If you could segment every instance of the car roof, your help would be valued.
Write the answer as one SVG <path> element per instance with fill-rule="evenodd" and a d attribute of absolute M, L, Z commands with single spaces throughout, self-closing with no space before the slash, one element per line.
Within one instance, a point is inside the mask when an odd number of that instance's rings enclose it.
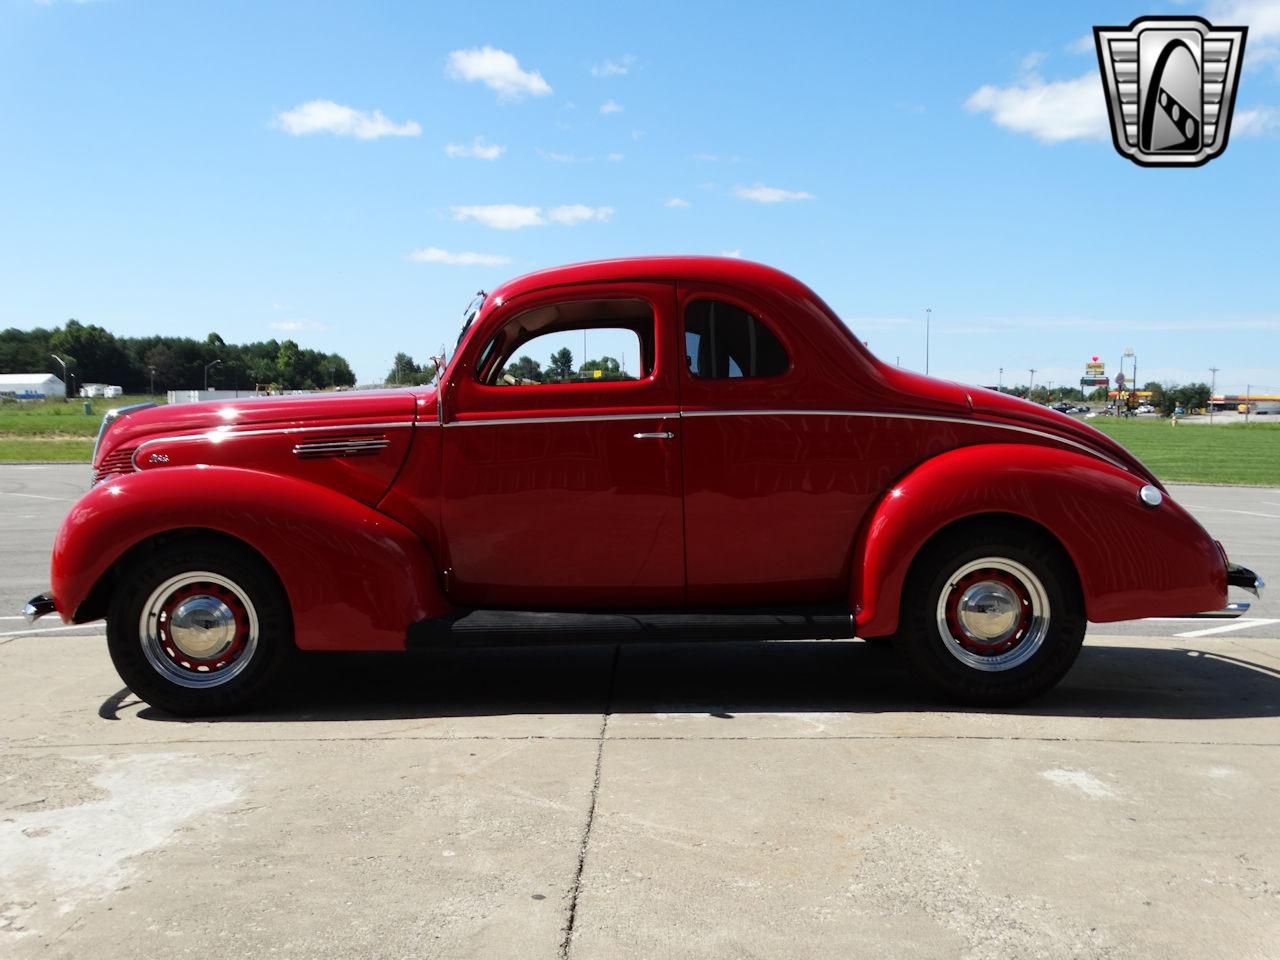
<path fill-rule="evenodd" d="M 491 302 L 499 303 L 528 292 L 553 286 L 632 280 L 639 281 L 699 281 L 746 287 L 769 288 L 820 304 L 820 299 L 806 286 L 788 274 L 763 264 L 737 258 L 708 256 L 646 256 L 584 262 L 536 271 L 507 281 L 490 293 Z"/>

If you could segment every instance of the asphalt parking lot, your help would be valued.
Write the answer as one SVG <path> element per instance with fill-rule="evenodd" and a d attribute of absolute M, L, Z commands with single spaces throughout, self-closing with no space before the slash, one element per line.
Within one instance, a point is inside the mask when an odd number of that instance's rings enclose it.
<path fill-rule="evenodd" d="M 0 957 L 564 957 L 1277 958 L 1280 944 L 1280 602 L 1272 591 L 1241 622 L 1153 621 L 1093 626 L 1078 665 L 1052 694 L 1012 712 L 954 711 L 918 691 L 889 651 L 856 642 L 478 650 L 419 657 L 311 657 L 277 699 L 257 713 L 219 721 L 180 721 L 139 704 L 112 672 L 98 625 L 70 629 L 0 618 Z M 24 599 L 45 588 L 48 551 L 57 525 L 87 481 L 84 466 L 0 466 L 0 616 L 15 617 Z M 1280 489 L 1175 486 L 1170 489 L 1243 562 L 1280 584 Z"/>

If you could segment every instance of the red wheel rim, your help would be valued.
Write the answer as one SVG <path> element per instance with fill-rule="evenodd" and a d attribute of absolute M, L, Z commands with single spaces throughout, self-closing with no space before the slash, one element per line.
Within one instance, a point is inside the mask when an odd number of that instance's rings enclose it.
<path fill-rule="evenodd" d="M 1014 649 L 1026 638 L 1032 619 L 1032 605 L 1029 593 L 1021 580 L 1009 572 L 993 568 L 982 568 L 968 573 L 950 587 L 945 603 L 945 620 L 948 629 L 955 641 L 968 651 L 980 657 L 998 657 Z M 984 582 L 995 582 L 1008 589 L 1017 600 L 1019 608 L 1016 627 L 1007 635 L 991 642 L 975 636 L 965 629 L 961 621 L 959 607 L 962 599 L 969 588 Z"/>
<path fill-rule="evenodd" d="M 207 674 L 224 670 L 231 666 L 246 648 L 250 632 L 250 619 L 247 609 L 236 594 L 222 585 L 210 582 L 201 581 L 185 585 L 173 591 L 164 601 L 157 621 L 157 630 L 162 649 L 177 667 L 196 673 Z M 184 602 L 199 596 L 212 597 L 226 606 L 233 615 L 235 628 L 233 638 L 230 644 L 214 656 L 202 658 L 187 653 L 171 638 L 170 625 L 175 614 Z"/>

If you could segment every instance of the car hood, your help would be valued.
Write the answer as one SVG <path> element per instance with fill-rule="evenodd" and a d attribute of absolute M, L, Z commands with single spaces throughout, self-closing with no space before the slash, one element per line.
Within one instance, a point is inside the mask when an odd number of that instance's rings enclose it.
<path fill-rule="evenodd" d="M 158 406 L 132 410 L 112 422 L 99 444 L 97 460 L 114 448 L 159 435 L 188 435 L 214 431 L 236 431 L 269 427 L 285 429 L 319 425 L 368 425 L 412 422 L 422 416 L 433 418 L 435 414 L 435 388 L 332 392 L 283 396 L 255 397 Z"/>

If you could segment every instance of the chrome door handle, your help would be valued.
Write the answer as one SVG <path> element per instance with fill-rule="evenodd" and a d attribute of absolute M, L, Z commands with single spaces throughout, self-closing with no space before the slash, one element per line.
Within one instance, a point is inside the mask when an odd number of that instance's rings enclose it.
<path fill-rule="evenodd" d="M 634 439 L 673 439 L 675 435 L 668 430 L 663 432 L 640 432 L 632 434 Z"/>

